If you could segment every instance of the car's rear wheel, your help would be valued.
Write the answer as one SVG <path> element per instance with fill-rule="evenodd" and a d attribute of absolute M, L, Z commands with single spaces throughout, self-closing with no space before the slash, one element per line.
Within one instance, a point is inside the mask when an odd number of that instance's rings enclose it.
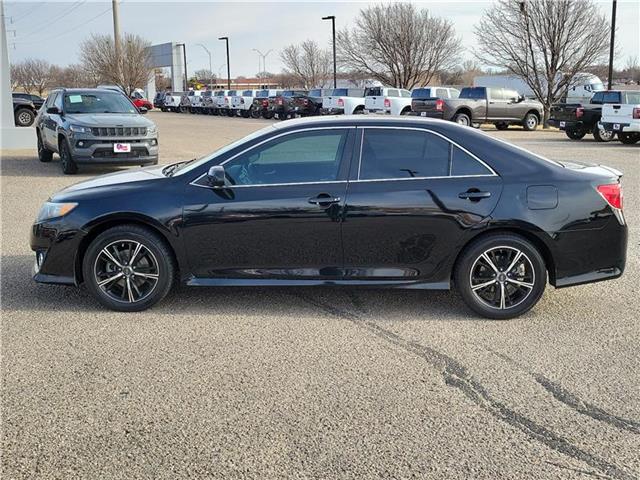
<path fill-rule="evenodd" d="M 39 131 L 37 131 L 37 145 L 38 155 L 39 161 L 47 163 L 51 161 L 53 156 L 53 152 L 47 149 L 45 146 Z"/>
<path fill-rule="evenodd" d="M 566 128 L 565 133 L 567 137 L 573 140 L 579 140 L 583 138 L 586 134 L 587 133 L 583 130 L 577 129 L 567 129 Z"/>
<path fill-rule="evenodd" d="M 35 118 L 35 113 L 31 109 L 27 108 L 19 108 L 14 115 L 16 125 L 22 127 L 27 127 L 31 126 L 34 122 Z"/>
<path fill-rule="evenodd" d="M 544 260 L 534 245 L 524 238 L 513 234 L 498 234 L 484 237 L 473 243 L 461 254 L 454 273 L 456 286 L 468 306 L 477 313 L 485 317 L 495 319 L 507 319 L 516 317 L 526 312 L 536 304 L 545 290 L 547 278 Z"/>
<path fill-rule="evenodd" d="M 453 118 L 454 122 L 464 126 L 470 126 L 471 124 L 471 120 L 469 116 L 467 114 L 463 113 L 457 113 Z"/>
<path fill-rule="evenodd" d="M 69 145 L 67 140 L 63 138 L 60 140 L 59 149 L 59 155 L 60 157 L 62 170 L 64 174 L 74 174 L 78 172 L 78 167 L 76 163 L 73 159 Z"/>
<path fill-rule="evenodd" d="M 593 129 L 592 133 L 596 141 L 601 142 L 609 142 L 615 138 L 615 132 L 599 128 L 597 124 L 596 124 Z"/>
<path fill-rule="evenodd" d="M 523 121 L 523 127 L 525 131 L 532 131 L 536 130 L 537 127 L 539 122 L 537 115 L 533 114 L 534 113 L 530 113 L 525 116 L 525 117 Z"/>
<path fill-rule="evenodd" d="M 640 133 L 619 133 L 618 136 L 620 141 L 624 144 L 628 144 L 628 145 L 637 143 L 640 139 Z"/>
<path fill-rule="evenodd" d="M 252 107 L 251 109 L 250 107 L 250 114 L 251 118 L 257 119 L 260 118 L 260 113 L 258 110 L 258 109 Z"/>
<path fill-rule="evenodd" d="M 149 229 L 135 225 L 122 225 L 107 230 L 101 234 L 89 245 L 83 261 L 83 277 L 88 289 L 101 304 L 110 309 L 120 311 L 140 311 L 149 308 L 164 298 L 170 290 L 175 280 L 177 270 L 172 252 L 161 237 Z"/>
<path fill-rule="evenodd" d="M 411 108 L 409 107 L 407 107 L 401 111 L 400 114 L 400 115 L 405 116 L 410 114 L 411 112 Z"/>
<path fill-rule="evenodd" d="M 505 122 L 499 122 L 495 124 L 496 129 L 499 130 L 506 130 L 509 128 L 509 124 Z"/>

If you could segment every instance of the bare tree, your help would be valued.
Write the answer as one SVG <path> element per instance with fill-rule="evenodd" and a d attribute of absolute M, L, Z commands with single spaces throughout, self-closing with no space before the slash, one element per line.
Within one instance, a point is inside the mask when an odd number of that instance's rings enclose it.
<path fill-rule="evenodd" d="M 305 88 L 312 88 L 321 85 L 331 73 L 332 57 L 328 50 L 321 49 L 315 41 L 307 40 L 299 45 L 290 45 L 284 48 L 280 53 L 281 60 L 285 66 L 285 73 L 297 77 L 299 85 Z"/>
<path fill-rule="evenodd" d="M 20 64 L 13 64 L 13 62 L 10 66 L 10 82 L 12 91 L 17 89 L 21 85 L 22 81 L 21 77 L 22 75 L 22 70 Z"/>
<path fill-rule="evenodd" d="M 579 78 L 579 74 L 605 58 L 609 48 L 609 23 L 592 0 L 499 0 L 487 11 L 475 29 L 478 45 L 476 55 L 482 63 L 499 67 L 524 80 L 544 107 L 544 126 L 547 127 L 551 105 L 560 99 Z"/>
<path fill-rule="evenodd" d="M 52 68 L 51 64 L 44 60 L 30 58 L 16 64 L 11 64 L 12 87 L 20 87 L 27 93 L 37 92 L 40 96 L 50 87 Z"/>
<path fill-rule="evenodd" d="M 361 10 L 353 28 L 339 31 L 337 35 L 339 46 L 339 60 L 341 65 L 347 69 L 363 72 L 386 85 L 410 89 L 419 84 L 428 84 L 438 72 L 452 68 L 458 63 L 459 55 L 462 49 L 460 40 L 456 35 L 453 25 L 450 21 L 430 15 L 427 9 L 419 9 L 411 3 L 393 3 L 373 6 Z"/>
<path fill-rule="evenodd" d="M 93 76 L 105 82 L 119 85 L 129 96 L 134 89 L 146 85 L 151 75 L 149 42 L 134 34 L 126 33 L 123 37 L 121 43 L 121 54 L 119 60 L 116 56 L 114 41 L 110 35 L 93 35 L 82 43 L 80 56 L 84 68 Z"/>
<path fill-rule="evenodd" d="M 51 86 L 61 86 L 74 88 L 91 87 L 95 87 L 100 83 L 100 79 L 94 77 L 79 64 L 73 64 L 63 67 L 53 66 L 51 76 Z"/>

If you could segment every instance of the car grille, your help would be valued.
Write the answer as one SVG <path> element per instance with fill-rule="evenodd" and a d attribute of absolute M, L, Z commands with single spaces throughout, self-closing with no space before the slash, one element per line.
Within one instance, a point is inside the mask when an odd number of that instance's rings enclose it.
<path fill-rule="evenodd" d="M 135 158 L 143 156 L 148 156 L 148 150 L 144 147 L 133 147 L 131 152 L 114 153 L 112 149 L 98 148 L 93 152 L 93 158 Z"/>
<path fill-rule="evenodd" d="M 146 127 L 93 127 L 91 130 L 94 136 L 108 137 L 123 136 L 142 136 L 146 135 L 147 131 Z"/>

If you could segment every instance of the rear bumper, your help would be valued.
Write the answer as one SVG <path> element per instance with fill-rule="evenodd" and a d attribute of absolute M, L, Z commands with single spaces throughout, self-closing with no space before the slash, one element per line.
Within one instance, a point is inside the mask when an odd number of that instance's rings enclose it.
<path fill-rule="evenodd" d="M 383 109 L 373 108 L 371 109 L 365 109 L 365 113 L 371 114 L 382 115 L 390 115 L 391 113 L 390 109 Z"/>
<path fill-rule="evenodd" d="M 324 115 L 333 115 L 344 114 L 344 108 L 322 108 L 320 112 Z"/>
<path fill-rule="evenodd" d="M 640 133 L 640 122 L 632 123 L 617 123 L 603 122 L 599 122 L 599 126 L 605 130 L 620 133 Z"/>
<path fill-rule="evenodd" d="M 436 111 L 411 111 L 410 115 L 429 118 L 444 119 L 444 112 Z"/>
<path fill-rule="evenodd" d="M 578 130 L 583 129 L 584 125 L 583 121 L 566 120 L 562 120 L 550 118 L 549 123 L 550 125 L 557 128 L 561 130 Z"/>

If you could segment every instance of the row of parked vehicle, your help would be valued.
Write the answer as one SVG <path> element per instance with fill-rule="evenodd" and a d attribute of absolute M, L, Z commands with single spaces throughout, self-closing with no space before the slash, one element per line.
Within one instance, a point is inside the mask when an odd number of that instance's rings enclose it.
<path fill-rule="evenodd" d="M 390 87 L 348 88 L 302 90 L 294 89 L 232 90 L 173 92 L 159 92 L 154 99 L 154 106 L 164 111 L 185 112 L 270 119 L 274 118 L 283 120 L 295 117 L 329 114 L 374 114 L 413 115 L 450 120 L 463 125 L 477 127 L 482 123 L 494 123 L 498 129 L 505 129 L 512 125 L 521 125 L 526 130 L 535 130 L 542 119 L 543 109 L 541 103 L 527 99 L 514 90 L 502 88 L 477 87 L 455 88 L 432 86 L 417 88 L 412 91 Z"/>
<path fill-rule="evenodd" d="M 621 90 L 597 91 L 587 103 L 565 103 L 553 105 L 551 111 L 550 124 L 564 131 L 569 138 L 575 140 L 580 140 L 588 134 L 592 134 L 596 141 L 603 142 L 611 141 L 617 136 L 620 141 L 625 144 L 634 144 L 640 141 L 640 91 Z"/>

